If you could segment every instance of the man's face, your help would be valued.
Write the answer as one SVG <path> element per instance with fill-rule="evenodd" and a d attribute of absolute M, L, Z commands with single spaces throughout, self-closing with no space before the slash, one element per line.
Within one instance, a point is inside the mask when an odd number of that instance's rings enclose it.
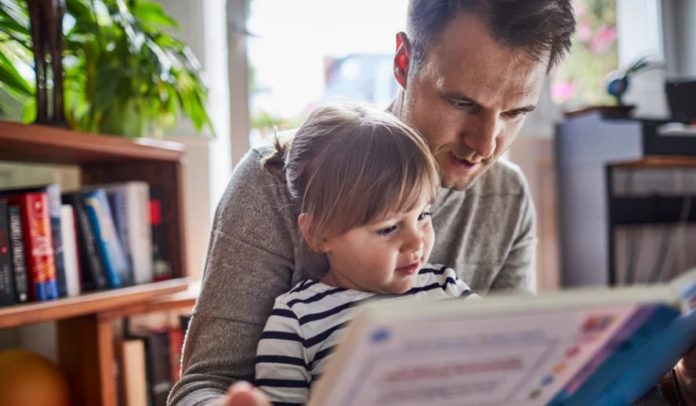
<path fill-rule="evenodd" d="M 401 83 L 405 88 L 403 103 L 401 107 L 401 118 L 418 129 L 428 141 L 431 149 L 438 163 L 442 180 L 442 186 L 462 190 L 468 187 L 508 149 L 520 130 L 527 114 L 534 109 L 540 95 L 548 63 L 548 56 L 544 56 L 540 61 L 533 60 L 524 51 L 499 44 L 491 37 L 486 26 L 475 16 L 461 13 L 450 21 L 441 34 L 434 39 L 424 58 L 419 69 Z"/>

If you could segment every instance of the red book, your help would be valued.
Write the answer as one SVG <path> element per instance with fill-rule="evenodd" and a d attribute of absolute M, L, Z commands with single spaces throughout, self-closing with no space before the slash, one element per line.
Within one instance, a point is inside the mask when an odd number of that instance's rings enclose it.
<path fill-rule="evenodd" d="M 171 379 L 173 384 L 179 381 L 181 377 L 181 363 L 182 349 L 184 341 L 184 330 L 180 327 L 174 327 L 169 329 L 169 344 L 170 357 Z"/>
<path fill-rule="evenodd" d="M 20 209 L 23 222 L 22 226 L 24 233 L 24 245 L 26 256 L 30 290 L 29 288 L 30 301 L 41 301 L 57 299 L 58 295 L 56 272 L 47 194 L 43 192 L 31 192 L 8 196 L 8 205 L 17 205 Z"/>

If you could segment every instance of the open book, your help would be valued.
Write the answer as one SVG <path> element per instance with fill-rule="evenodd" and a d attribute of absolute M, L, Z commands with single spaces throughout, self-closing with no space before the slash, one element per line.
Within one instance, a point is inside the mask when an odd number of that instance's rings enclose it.
<path fill-rule="evenodd" d="M 696 289 L 696 269 L 667 284 L 607 289 L 584 289 L 537 295 L 488 297 L 482 300 L 454 300 L 426 303 L 407 298 L 367 304 L 355 309 L 357 313 L 322 376 L 312 389 L 309 405 L 544 405 L 614 405 L 629 404 L 651 388 L 696 341 Z"/>

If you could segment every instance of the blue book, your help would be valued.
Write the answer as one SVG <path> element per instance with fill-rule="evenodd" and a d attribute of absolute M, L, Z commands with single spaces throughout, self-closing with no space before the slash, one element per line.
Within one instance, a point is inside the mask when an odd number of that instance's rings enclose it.
<path fill-rule="evenodd" d="M 312 384 L 309 405 L 355 405 L 409 402 L 432 405 L 630 405 L 652 389 L 657 383 L 696 342 L 696 270 L 692 270 L 668 284 L 614 288 L 594 288 L 530 295 L 490 296 L 484 299 L 424 301 L 414 297 L 379 297 L 353 310 L 351 323 L 341 334 L 341 340 L 321 373 L 322 379 Z M 312 347 L 311 351 L 321 353 L 324 349 Z"/>
<path fill-rule="evenodd" d="M 125 286 L 129 286 L 134 284 L 133 267 L 133 262 L 128 243 L 129 239 L 129 233 L 127 213 L 127 200 L 126 191 L 105 186 L 104 189 L 107 195 L 112 215 L 117 237 L 122 247 L 127 259 L 128 267 L 127 278 L 122 281 Z"/>
<path fill-rule="evenodd" d="M 106 193 L 103 189 L 99 188 L 92 190 L 87 190 L 82 193 L 82 203 L 93 230 L 100 257 L 105 271 L 108 284 L 110 288 L 115 288 L 122 287 L 129 277 L 129 268 L 128 259 L 123 248 L 120 240 L 117 235 L 111 210 Z"/>

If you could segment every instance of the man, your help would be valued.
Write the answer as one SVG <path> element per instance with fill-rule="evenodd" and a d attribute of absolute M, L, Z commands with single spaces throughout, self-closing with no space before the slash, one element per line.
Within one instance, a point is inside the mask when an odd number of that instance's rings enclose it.
<path fill-rule="evenodd" d="M 570 0 L 410 0 L 407 33 L 398 33 L 393 73 L 402 90 L 392 106 L 393 113 L 414 126 L 426 137 L 440 167 L 443 186 L 433 207 L 433 224 L 437 235 L 431 261 L 452 266 L 477 294 L 486 294 L 489 290 L 532 290 L 536 235 L 534 210 L 524 179 L 516 166 L 498 160 L 518 134 L 527 114 L 535 108 L 546 75 L 568 50 L 575 25 Z M 296 216 L 282 176 L 263 172 L 259 163 L 264 151 L 251 151 L 237 167 L 217 210 L 202 289 L 187 336 L 183 361 L 183 377 L 170 394 L 170 403 L 180 405 L 199 404 L 223 396 L 231 383 L 241 380 L 253 381 L 254 353 L 264 324 L 275 298 L 303 278 L 319 278 L 326 269 L 326 259 L 314 254 L 302 244 L 295 220 Z M 248 384 L 241 383 L 231 388 L 225 404 L 267 404 L 265 398 Z"/>

